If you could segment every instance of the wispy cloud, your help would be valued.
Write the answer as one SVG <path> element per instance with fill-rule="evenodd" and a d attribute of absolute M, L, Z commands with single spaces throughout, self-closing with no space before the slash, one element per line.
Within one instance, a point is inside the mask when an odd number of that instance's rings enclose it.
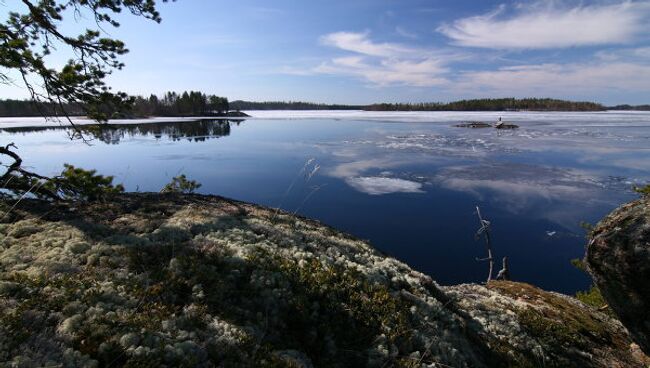
<path fill-rule="evenodd" d="M 601 192 L 603 188 L 599 177 L 576 171 L 550 167 L 518 164 L 491 164 L 474 166 L 452 166 L 442 169 L 436 176 L 434 183 L 451 190 L 465 192 L 499 205 L 512 213 L 519 214 L 525 212 L 567 226 L 578 223 L 585 214 L 575 210 L 578 203 L 583 208 L 597 209 L 600 205 L 610 206 L 620 199 L 613 194 L 611 198 L 604 197 Z"/>
<path fill-rule="evenodd" d="M 419 51 L 402 45 L 390 43 L 376 43 L 369 39 L 368 32 L 359 33 L 357 32 L 338 32 L 331 33 L 321 37 L 321 43 L 325 45 L 332 46 L 344 50 L 371 56 L 393 57 L 407 54 L 411 54 Z"/>
<path fill-rule="evenodd" d="M 312 73 L 319 74 L 345 75 L 359 78 L 374 85 L 384 86 L 391 85 L 403 85 L 425 87 L 440 85 L 448 82 L 445 76 L 449 71 L 446 64 L 463 57 L 461 54 L 413 47 L 397 43 L 381 43 L 371 40 L 368 32 L 336 32 L 321 37 L 322 44 L 353 53 L 346 56 L 336 57 L 322 63 L 311 70 Z"/>
<path fill-rule="evenodd" d="M 433 59 L 427 59 L 419 61 L 392 59 L 381 60 L 375 64 L 369 62 L 363 57 L 352 56 L 346 57 L 336 58 L 330 61 L 323 63 L 312 70 L 317 73 L 354 76 L 378 86 L 383 86 L 399 84 L 412 86 L 425 87 L 445 84 L 447 80 L 444 75 L 449 71 L 443 66 L 441 62 Z"/>
<path fill-rule="evenodd" d="M 285 14 L 285 11 L 279 8 L 270 7 L 262 6 L 251 6 L 253 7 L 249 7 L 249 10 L 252 14 L 263 17 L 271 17 Z"/>
<path fill-rule="evenodd" d="M 406 38 L 413 39 L 417 39 L 418 37 L 419 36 L 415 33 L 407 30 L 399 26 L 398 25 L 395 29 L 395 32 L 399 35 Z"/>
<path fill-rule="evenodd" d="M 501 49 L 542 49 L 581 46 L 630 43 L 648 31 L 650 8 L 650 1 L 635 2 L 627 1 L 615 4 L 570 7 L 558 6 L 556 2 L 548 1 L 520 7 L 512 16 L 505 15 L 509 9 L 504 5 L 489 13 L 457 20 L 439 27 L 438 31 L 450 38 L 456 45 L 474 47 Z"/>
<path fill-rule="evenodd" d="M 554 95 L 572 93 L 605 91 L 650 92 L 650 64 L 646 63 L 614 62 L 601 62 L 597 63 L 545 64 L 502 67 L 496 70 L 464 72 L 460 74 L 453 87 L 457 90 L 488 92 L 494 92 L 504 94 L 516 94 L 529 93 L 534 90 L 536 94 Z"/>
<path fill-rule="evenodd" d="M 616 61 L 623 60 L 641 62 L 650 62 L 650 47 L 637 47 L 635 48 L 611 49 L 598 51 L 595 55 L 598 59 L 605 61 Z"/>

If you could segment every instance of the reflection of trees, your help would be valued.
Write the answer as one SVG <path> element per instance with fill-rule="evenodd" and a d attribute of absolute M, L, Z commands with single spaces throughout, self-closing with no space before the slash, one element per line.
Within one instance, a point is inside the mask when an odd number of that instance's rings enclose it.
<path fill-rule="evenodd" d="M 230 128 L 232 123 L 239 125 L 243 120 L 220 120 L 203 120 L 183 122 L 163 122 L 139 124 L 110 124 L 78 126 L 83 133 L 108 144 L 119 144 L 122 139 L 126 137 L 153 137 L 156 139 L 169 139 L 175 141 L 186 139 L 193 142 L 202 142 L 212 138 L 216 138 L 230 135 Z M 27 127 L 5 128 L 0 129 L 0 132 L 4 132 L 13 134 L 39 132 L 44 131 L 69 129 L 69 127 Z"/>

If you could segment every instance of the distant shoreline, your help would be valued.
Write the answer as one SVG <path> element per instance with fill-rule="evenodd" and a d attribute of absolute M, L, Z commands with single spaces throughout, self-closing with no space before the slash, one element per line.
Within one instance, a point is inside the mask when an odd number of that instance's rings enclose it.
<path fill-rule="evenodd" d="M 549 98 L 489 98 L 469 99 L 446 102 L 391 103 L 351 104 L 332 104 L 292 101 L 265 101 L 261 102 L 238 100 L 230 102 L 224 97 L 208 96 L 199 92 L 190 92 L 181 94 L 169 93 L 160 98 L 153 95 L 148 98 L 137 96 L 131 110 L 123 112 L 113 111 L 107 107 L 106 115 L 118 119 L 168 118 L 204 117 L 221 118 L 249 118 L 247 114 L 241 111 L 352 111 L 385 112 L 532 112 L 588 112 L 611 111 L 650 111 L 650 104 L 635 105 L 623 104 L 608 106 L 597 102 L 564 100 Z M 40 109 L 32 100 L 22 100 L 0 99 L 0 117 L 40 117 L 44 113 L 51 116 L 67 114 L 72 117 L 83 118 L 85 113 L 83 107 L 71 104 L 61 106 L 49 104 L 42 105 Z M 192 97 L 199 100 L 195 102 Z"/>
<path fill-rule="evenodd" d="M 114 125 L 127 125 L 196 122 L 216 120 L 233 122 L 248 120 L 296 120 L 327 119 L 353 121 L 404 122 L 455 124 L 470 121 L 481 121 L 494 122 L 501 116 L 505 122 L 526 122 L 528 113 L 532 116 L 539 115 L 541 120 L 543 114 L 556 115 L 558 119 L 564 116 L 577 116 L 584 114 L 646 114 L 650 111 L 628 110 L 580 111 L 376 111 L 354 110 L 252 110 L 237 116 L 162 116 L 142 118 L 122 119 L 112 119 L 107 122 L 107 126 Z M 0 117 L 0 129 L 4 129 L 28 127 L 56 127 L 66 128 L 70 125 L 64 117 L 58 120 L 47 120 L 41 116 L 30 117 L 16 116 L 13 117 Z M 75 116 L 70 118 L 74 124 L 80 126 L 88 126 L 100 124 L 95 121 L 81 116 Z"/>

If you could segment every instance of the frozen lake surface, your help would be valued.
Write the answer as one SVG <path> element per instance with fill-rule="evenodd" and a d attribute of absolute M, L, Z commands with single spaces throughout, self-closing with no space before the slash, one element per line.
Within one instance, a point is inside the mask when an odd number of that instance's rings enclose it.
<path fill-rule="evenodd" d="M 68 139 L 69 131 L 55 122 L 45 122 L 40 118 L 0 118 L 0 144 L 15 143 L 27 166 L 43 174 L 58 174 L 65 162 L 113 176 L 130 190 L 157 191 L 174 176 L 182 173 L 202 183 L 201 193 L 216 194 L 284 209 L 316 219 L 370 241 L 381 250 L 404 261 L 444 284 L 484 281 L 488 266 L 474 259 L 484 256 L 484 243 L 473 240 L 478 224 L 474 207 L 479 204 L 485 217 L 492 221 L 495 257 L 509 256 L 514 279 L 569 293 L 588 287 L 588 279 L 569 264 L 570 259 L 583 256 L 585 240 L 580 221 L 594 223 L 618 205 L 636 197 L 631 187 L 650 182 L 650 112 L 551 113 L 547 112 L 377 112 L 346 111 L 250 111 L 251 118 L 241 121 L 160 118 L 155 120 L 117 121 L 102 129 L 84 128 L 93 139 L 89 145 Z M 453 127 L 463 121 L 495 121 L 500 117 L 521 127 L 517 130 L 473 129 Z"/>

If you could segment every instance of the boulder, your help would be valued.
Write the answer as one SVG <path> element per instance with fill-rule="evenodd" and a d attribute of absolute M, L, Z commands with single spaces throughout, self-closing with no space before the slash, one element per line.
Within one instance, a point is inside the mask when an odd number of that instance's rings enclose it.
<path fill-rule="evenodd" d="M 615 210 L 597 225 L 592 234 L 587 250 L 586 259 L 589 270 L 593 277 L 596 284 L 612 309 L 628 330 L 633 338 L 646 354 L 650 353 L 650 198 L 646 197 L 622 206 Z"/>

